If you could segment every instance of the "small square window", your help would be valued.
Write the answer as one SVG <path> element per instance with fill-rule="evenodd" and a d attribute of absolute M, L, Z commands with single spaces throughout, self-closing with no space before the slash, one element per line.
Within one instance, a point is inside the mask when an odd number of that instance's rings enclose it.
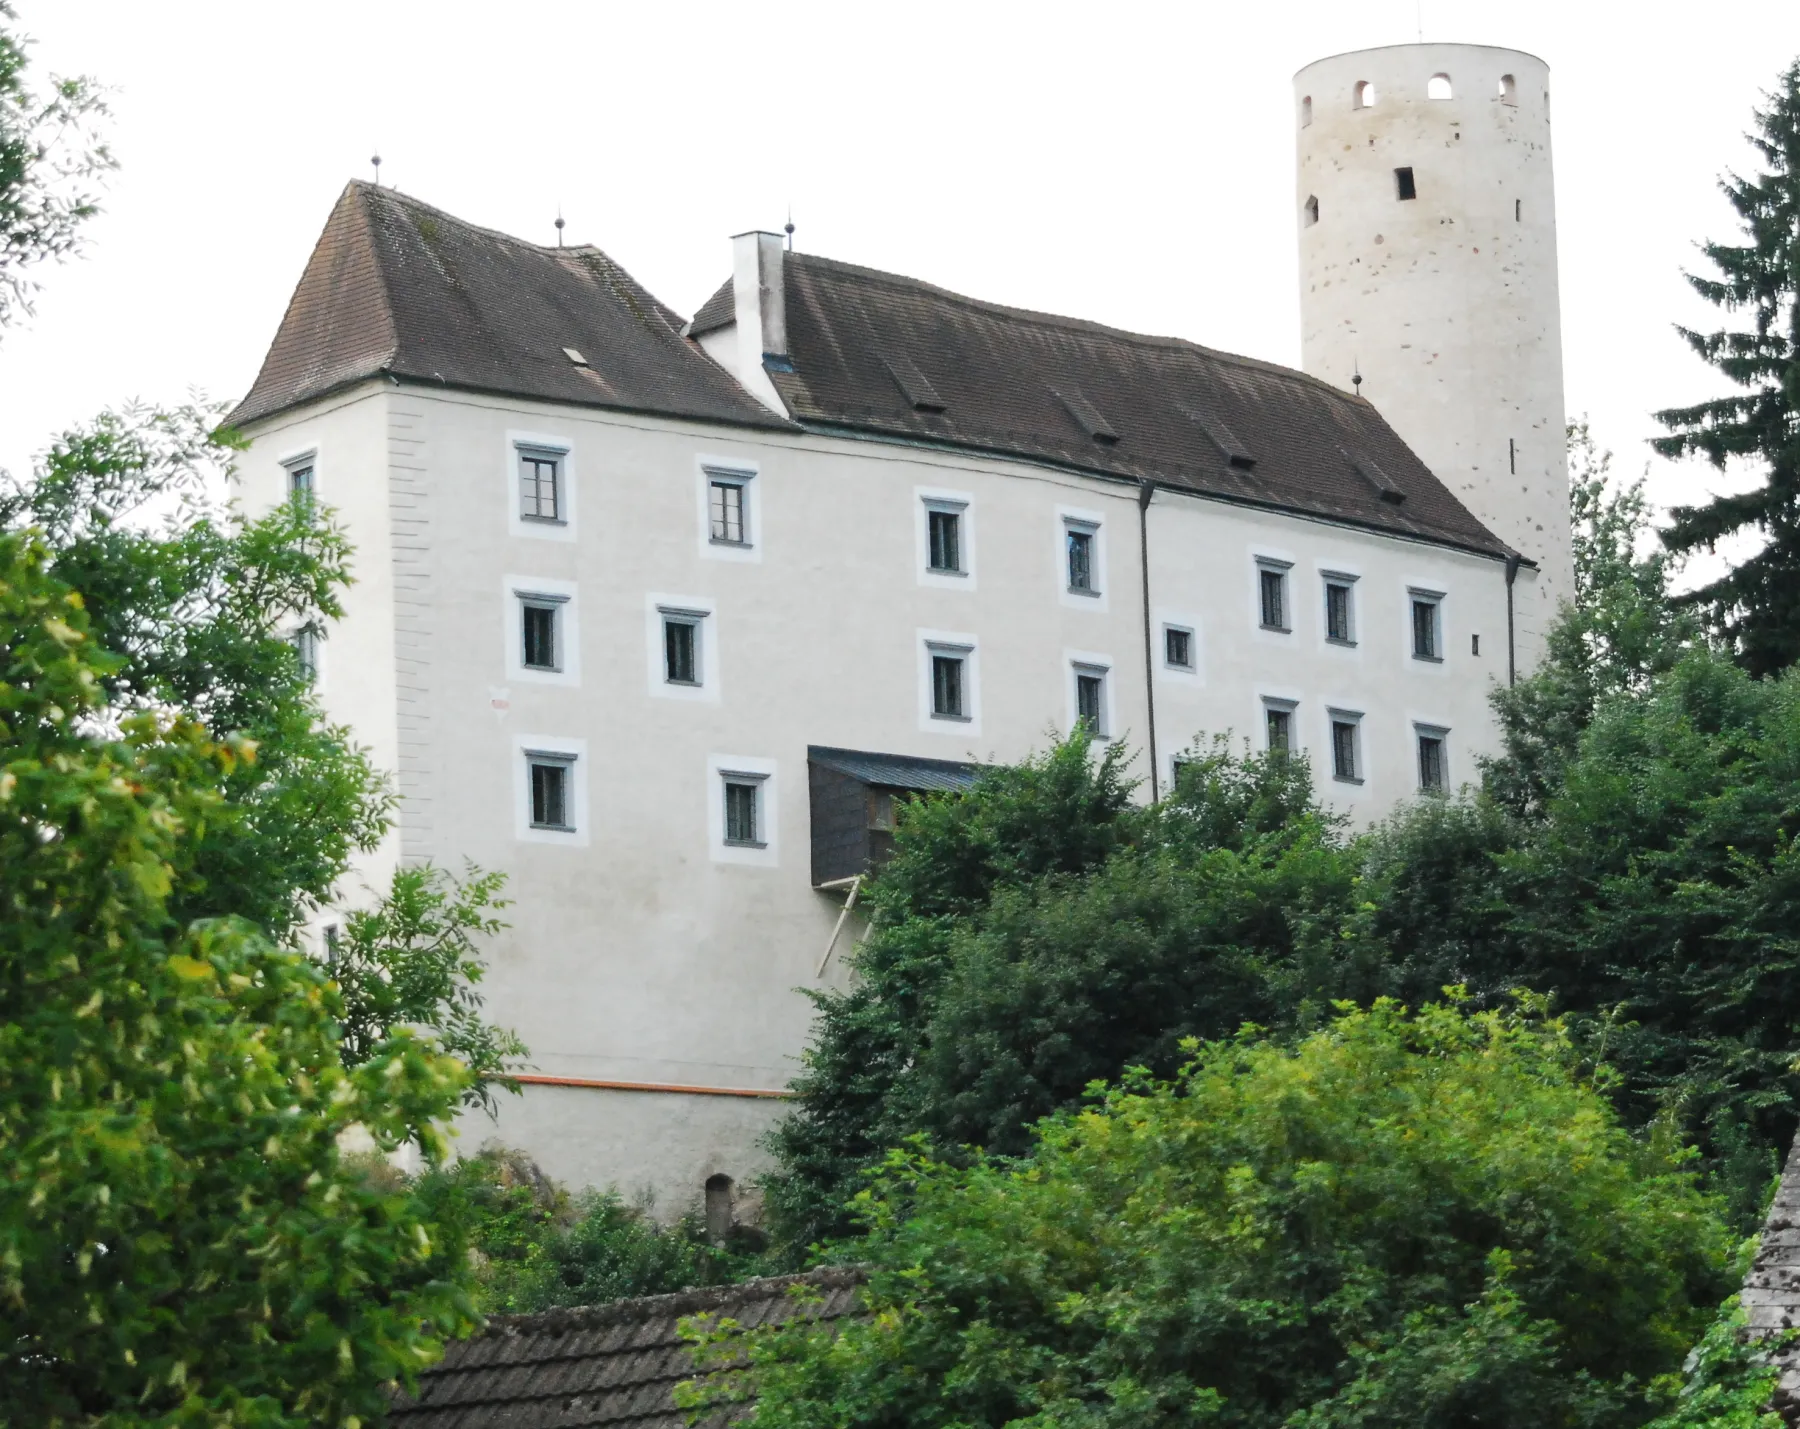
<path fill-rule="evenodd" d="M 668 684 L 700 686 L 703 676 L 701 631 L 704 614 L 697 612 L 663 610 L 664 679 Z"/>
<path fill-rule="evenodd" d="M 1334 643 L 1349 645 L 1355 643 L 1351 583 L 1347 580 L 1327 578 L 1325 585 L 1325 610 L 1327 639 Z"/>
<path fill-rule="evenodd" d="M 1067 588 L 1072 594 L 1098 595 L 1098 578 L 1095 562 L 1096 527 L 1082 523 L 1067 522 L 1065 527 Z"/>
<path fill-rule="evenodd" d="M 1334 717 L 1331 722 L 1331 736 L 1333 777 L 1340 781 L 1358 783 L 1362 782 L 1359 754 L 1359 719 Z"/>
<path fill-rule="evenodd" d="M 927 510 L 929 569 L 936 573 L 959 574 L 964 573 L 962 550 L 961 511 L 940 507 L 932 507 Z"/>
<path fill-rule="evenodd" d="M 574 828 L 571 819 L 570 781 L 573 759 L 566 756 L 533 753 L 527 755 L 530 777 L 530 820 L 533 828 L 558 831 L 570 831 Z"/>
<path fill-rule="evenodd" d="M 310 683 L 316 681 L 319 673 L 319 650 L 320 636 L 316 625 L 309 623 L 296 628 L 289 636 L 289 641 L 295 652 L 297 664 L 302 678 Z"/>
<path fill-rule="evenodd" d="M 748 522 L 748 481 L 744 477 L 708 472 L 710 539 L 715 544 L 746 546 L 750 544 L 750 530 Z"/>
<path fill-rule="evenodd" d="M 968 719 L 966 707 L 966 654 L 962 652 L 934 651 L 931 656 L 932 712 L 934 718 L 960 720 Z"/>
<path fill-rule="evenodd" d="M 563 521 L 562 476 L 562 457 L 557 453 L 520 447 L 518 453 L 520 504 L 520 518 L 533 521 L 558 522 Z"/>
<path fill-rule="evenodd" d="M 1417 660 L 1442 661 L 1440 632 L 1440 605 L 1437 598 L 1415 594 L 1411 599 L 1412 654 Z"/>
<path fill-rule="evenodd" d="M 1094 667 L 1076 666 L 1075 671 L 1075 709 L 1077 720 L 1085 725 L 1090 736 L 1096 738 L 1105 738 L 1109 736 L 1106 719 L 1106 671 Z"/>
<path fill-rule="evenodd" d="M 1194 634 L 1191 629 L 1171 625 L 1164 627 L 1165 663 L 1169 668 L 1190 672 L 1195 669 Z"/>
<path fill-rule="evenodd" d="M 724 842 L 730 846 L 760 848 L 767 847 L 762 828 L 762 784 L 767 776 L 732 772 L 722 772 L 724 804 Z"/>
<path fill-rule="evenodd" d="M 523 595 L 520 599 L 521 619 L 521 665 L 527 669 L 553 672 L 562 670 L 561 611 L 563 600 Z"/>
<path fill-rule="evenodd" d="M 1259 568 L 1259 593 L 1260 623 L 1263 628 L 1284 633 L 1289 631 L 1287 616 L 1287 580 L 1286 567 L 1263 563 Z"/>
<path fill-rule="evenodd" d="M 1265 706 L 1265 728 L 1266 750 L 1271 753 L 1287 754 L 1293 750 L 1292 728 L 1293 724 L 1293 708 L 1290 704 L 1267 702 Z"/>
<path fill-rule="evenodd" d="M 1442 793 L 1447 789 L 1445 731 L 1420 729 L 1417 733 L 1418 776 L 1421 792 Z"/>

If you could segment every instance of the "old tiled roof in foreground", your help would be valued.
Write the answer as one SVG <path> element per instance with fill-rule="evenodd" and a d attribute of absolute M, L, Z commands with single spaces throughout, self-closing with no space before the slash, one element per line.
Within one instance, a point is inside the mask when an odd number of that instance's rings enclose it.
<path fill-rule="evenodd" d="M 345 188 L 314 250 L 254 385 L 227 421 L 239 426 L 381 374 L 455 388 L 574 404 L 761 426 L 785 426 L 680 334 L 683 322 L 597 247 L 543 247 L 472 225 L 389 188 L 354 181 Z"/>
<path fill-rule="evenodd" d="M 1370 403 L 1298 371 L 1166 338 L 974 300 L 922 282 L 805 254 L 787 253 L 783 265 L 789 373 L 772 364 L 768 373 L 793 416 L 802 424 L 1024 457 L 1279 510 L 1296 511 L 1501 556 L 1510 551 L 1425 467 Z M 705 303 L 690 328 L 695 336 L 735 320 L 730 282 Z"/>
<path fill-rule="evenodd" d="M 673 1404 L 673 1387 L 696 1376 L 690 1348 L 677 1329 L 683 1318 L 702 1315 L 733 1319 L 746 1329 L 787 1320 L 798 1313 L 831 1320 L 854 1312 L 862 1275 L 855 1269 L 833 1268 L 802 1275 L 755 1280 L 742 1284 L 492 1320 L 480 1335 L 449 1345 L 443 1361 L 421 1375 L 417 1399 L 400 1398 L 389 1412 L 396 1429 L 593 1429 L 597 1426 L 627 1426 L 631 1429 L 687 1429 L 687 1416 Z"/>
<path fill-rule="evenodd" d="M 1795 1137 L 1776 1194 L 1767 1215 L 1754 1262 L 1741 1290 L 1750 1334 L 1769 1338 L 1800 1327 L 1800 1136 Z M 1777 1353 L 1783 1371 L 1772 1403 L 1787 1425 L 1800 1426 L 1800 1346 L 1791 1346 Z"/>

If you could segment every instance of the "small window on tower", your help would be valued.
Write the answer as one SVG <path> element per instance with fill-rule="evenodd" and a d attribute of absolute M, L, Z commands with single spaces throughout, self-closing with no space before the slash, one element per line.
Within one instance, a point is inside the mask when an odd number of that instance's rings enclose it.
<path fill-rule="evenodd" d="M 1429 100 L 1448 100 L 1453 98 L 1453 90 L 1450 77 L 1445 73 L 1440 72 L 1429 79 L 1427 87 L 1427 95 Z"/>
<path fill-rule="evenodd" d="M 1504 104 L 1517 105 L 1517 97 L 1515 77 L 1509 73 L 1500 77 L 1498 88 L 1499 97 Z"/>
<path fill-rule="evenodd" d="M 1310 196 L 1306 199 L 1303 209 L 1303 226 L 1308 227 L 1316 225 L 1319 220 L 1320 207 L 1318 197 Z"/>
<path fill-rule="evenodd" d="M 1312 122 L 1312 96 L 1304 96 L 1301 102 L 1301 127 L 1308 127 Z"/>
<path fill-rule="evenodd" d="M 1400 167 L 1394 171 L 1397 189 L 1397 197 L 1403 201 L 1416 199 L 1416 188 L 1413 167 Z"/>
<path fill-rule="evenodd" d="M 1374 85 L 1368 81 L 1358 81 L 1355 86 L 1353 103 L 1355 108 L 1372 108 L 1376 104 L 1377 94 Z"/>
<path fill-rule="evenodd" d="M 1522 222 L 1522 200 L 1515 198 L 1515 223 Z"/>

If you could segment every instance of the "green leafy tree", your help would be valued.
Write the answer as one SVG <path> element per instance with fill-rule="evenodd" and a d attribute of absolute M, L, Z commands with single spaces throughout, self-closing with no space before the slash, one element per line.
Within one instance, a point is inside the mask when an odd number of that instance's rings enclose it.
<path fill-rule="evenodd" d="M 506 876 L 470 868 L 461 881 L 428 865 L 397 868 L 385 896 L 374 907 L 350 912 L 340 939 L 326 948 L 323 967 L 341 996 L 340 1051 L 347 1065 L 356 1066 L 377 1054 L 398 1029 L 411 1026 L 429 1032 L 444 1050 L 459 1058 L 471 1072 L 468 1104 L 492 1111 L 495 1084 L 517 1093 L 518 1085 L 507 1078 L 507 1070 L 527 1054 L 516 1034 L 484 1021 L 478 987 L 486 970 L 477 939 L 495 934 L 503 925 L 495 914 L 508 905 L 498 896 Z"/>
<path fill-rule="evenodd" d="M 688 1393 L 697 1408 L 755 1387 L 761 1429 L 1042 1424 L 1432 1429 L 1612 1429 L 1647 1422 L 1731 1279 L 1731 1241 L 1671 1136 L 1635 1137 L 1623 1129 L 1556 1022 L 1435 1005 L 1410 1018 L 1385 1001 L 1286 1045 L 1251 1034 L 1202 1046 L 1172 1083 L 1134 1076 L 1087 1110 L 1043 1122 L 1030 1160 L 951 1165 L 913 1149 L 890 1154 L 881 1180 L 857 1201 L 869 1233 L 848 1252 L 869 1266 L 867 1317 L 823 1327 L 800 1320 L 743 1338 L 717 1326 L 707 1363 L 744 1368 Z"/>
<path fill-rule="evenodd" d="M 78 246 L 80 226 L 98 211 L 93 186 L 114 164 L 96 129 L 105 113 L 102 97 L 91 79 L 50 79 L 48 93 L 40 95 L 27 84 L 29 42 L 6 24 L 17 17 L 9 0 L 0 0 L 0 329 L 29 309 L 34 286 L 27 270 L 37 264 L 69 254 Z"/>
<path fill-rule="evenodd" d="M 1735 1292 L 1726 1300 L 1683 1366 L 1682 1382 L 1674 1406 L 1650 1425 L 1650 1429 L 1786 1429 L 1786 1420 L 1770 1407 L 1781 1374 L 1768 1358 L 1768 1345 L 1746 1337 L 1747 1319 L 1739 1295 Z"/>
<path fill-rule="evenodd" d="M 36 531 L 49 546 L 57 575 L 81 591 L 98 643 L 123 657 L 102 683 L 109 712 L 177 708 L 214 728 L 256 740 L 258 759 L 220 774 L 221 792 L 244 817 L 203 833 L 173 895 L 177 916 L 242 915 L 280 939 L 327 899 L 355 853 L 372 851 L 386 829 L 391 800 L 386 781 L 346 730 L 322 719 L 290 637 L 297 625 L 341 616 L 340 594 L 349 583 L 350 546 L 328 509 L 292 501 L 255 520 L 219 504 L 234 440 L 215 430 L 208 409 L 191 406 L 172 410 L 128 408 L 58 437 L 27 479 L 0 490 L 0 528 Z"/>
<path fill-rule="evenodd" d="M 1715 496 L 1704 505 L 1676 507 L 1663 539 L 1672 551 L 1713 550 L 1722 539 L 1751 530 L 1763 537 L 1763 548 L 1685 598 L 1708 614 L 1748 669 L 1760 676 L 1788 667 L 1800 656 L 1800 60 L 1785 70 L 1747 136 L 1766 169 L 1750 178 L 1729 173 L 1720 184 L 1740 223 L 1741 244 L 1706 243 L 1702 249 L 1717 275 L 1687 275 L 1698 295 L 1730 314 L 1746 314 L 1748 325 L 1703 332 L 1679 328 L 1687 344 L 1740 392 L 1655 414 L 1671 433 L 1653 444 L 1666 457 L 1700 456 L 1722 471 L 1735 458 L 1759 467 L 1760 484 L 1745 493 Z"/>
<path fill-rule="evenodd" d="M 386 1150 L 411 1141 L 433 1159 L 468 1076 L 454 1059 L 401 1031 L 354 1070 L 339 1060 L 336 994 L 308 959 L 278 949 L 242 918 L 185 923 L 172 901 L 207 838 L 247 817 L 220 794 L 221 774 L 256 757 L 247 740 L 216 744 L 186 715 L 141 711 L 115 719 L 106 692 L 124 662 L 95 648 L 80 597 L 50 573 L 51 553 L 33 536 L 0 534 L 0 890 L 6 912 L 5 956 L 0 957 L 0 1403 L 16 1424 L 312 1426 L 378 1420 L 387 1383 L 432 1361 L 444 1337 L 469 1330 L 472 1307 L 456 1281 L 466 1257 L 455 1240 L 434 1239 L 408 1198 L 373 1185 L 343 1161 L 338 1140 L 356 1127 Z"/>

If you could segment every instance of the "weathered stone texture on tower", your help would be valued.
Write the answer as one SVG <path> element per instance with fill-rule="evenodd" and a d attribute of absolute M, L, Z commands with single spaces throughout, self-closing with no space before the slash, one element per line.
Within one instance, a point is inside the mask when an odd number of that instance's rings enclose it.
<path fill-rule="evenodd" d="M 1355 384 L 1437 475 L 1484 523 L 1538 569 L 1522 573 L 1515 593 L 1520 674 L 1534 665 L 1557 604 L 1572 594 L 1559 301 L 1547 66 L 1532 55 L 1480 45 L 1418 44 L 1359 51 L 1318 61 L 1296 75 L 1298 150 L 1297 184 L 1304 370 L 1349 391 Z"/>
<path fill-rule="evenodd" d="M 1772 1336 L 1800 1327 L 1800 1137 L 1791 1149 L 1776 1194 L 1764 1224 L 1756 1258 L 1742 1289 L 1742 1299 L 1751 1335 Z M 1772 1404 L 1789 1425 L 1800 1424 L 1800 1347 L 1781 1350 L 1782 1375 Z"/>

